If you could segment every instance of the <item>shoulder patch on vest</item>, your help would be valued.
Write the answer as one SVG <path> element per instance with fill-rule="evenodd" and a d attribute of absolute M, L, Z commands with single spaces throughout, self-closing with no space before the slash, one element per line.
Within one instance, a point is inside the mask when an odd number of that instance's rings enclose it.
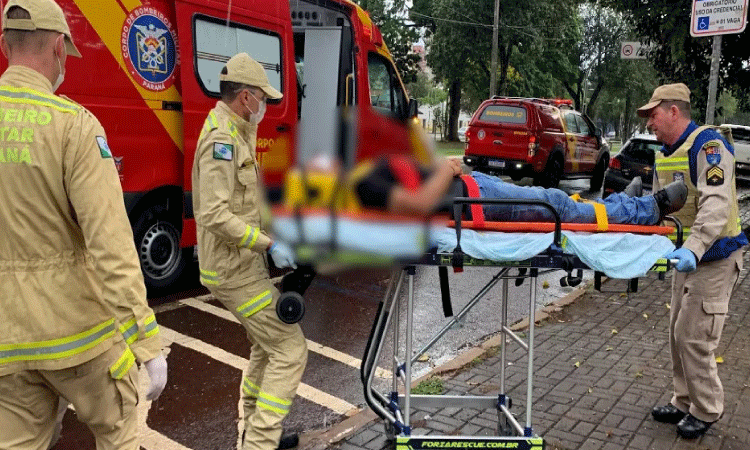
<path fill-rule="evenodd" d="M 106 159 L 107 158 L 112 158 L 112 154 L 105 137 L 101 136 L 96 136 L 96 140 L 99 148 L 100 149 L 101 157 Z"/>
<path fill-rule="evenodd" d="M 217 143 L 214 143 L 213 158 L 219 160 L 232 161 L 233 157 L 233 145 L 231 144 L 215 142 Z"/>
<path fill-rule="evenodd" d="M 713 166 L 708 169 L 706 174 L 707 184 L 711 186 L 718 186 L 724 184 L 724 172 L 719 166 Z"/>
<path fill-rule="evenodd" d="M 706 153 L 706 157 L 708 164 L 714 166 L 719 164 L 721 160 L 721 142 L 717 140 L 711 140 L 702 145 L 702 150 Z"/>

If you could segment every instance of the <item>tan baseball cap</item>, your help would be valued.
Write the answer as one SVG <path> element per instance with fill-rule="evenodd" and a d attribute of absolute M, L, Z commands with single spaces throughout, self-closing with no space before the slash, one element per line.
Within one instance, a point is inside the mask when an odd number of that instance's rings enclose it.
<path fill-rule="evenodd" d="M 68 54 L 77 57 L 81 57 L 80 53 L 73 42 L 71 32 L 62 9 L 54 0 L 8 0 L 3 12 L 2 25 L 3 30 L 9 29 L 24 30 L 28 31 L 41 30 L 56 31 L 65 35 L 66 50 Z M 8 11 L 15 6 L 20 7 L 28 12 L 31 18 L 29 19 L 11 19 L 7 18 Z"/>
<path fill-rule="evenodd" d="M 651 110 L 657 106 L 663 101 L 681 101 L 690 103 L 690 89 L 683 83 L 677 83 L 673 84 L 668 84 L 657 87 L 648 103 L 637 110 L 638 117 L 648 117 Z"/>
<path fill-rule="evenodd" d="M 277 99 L 282 98 L 283 94 L 270 85 L 264 69 L 261 65 L 247 54 L 243 52 L 236 55 L 229 59 L 226 64 L 227 74 L 220 74 L 220 80 L 234 82 L 256 87 L 264 91 L 267 96 L 272 99 Z"/>

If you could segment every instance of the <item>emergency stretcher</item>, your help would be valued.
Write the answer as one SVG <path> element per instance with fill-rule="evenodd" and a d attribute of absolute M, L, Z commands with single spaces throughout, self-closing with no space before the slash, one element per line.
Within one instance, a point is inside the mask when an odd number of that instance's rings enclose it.
<path fill-rule="evenodd" d="M 604 274 L 613 278 L 629 279 L 628 291 L 637 291 L 637 278 L 652 269 L 662 278 L 675 262 L 662 258 L 682 243 L 682 227 L 675 219 L 673 227 L 608 224 L 603 205 L 594 205 L 597 224 L 562 224 L 558 212 L 548 203 L 536 200 L 484 199 L 467 183 L 469 198 L 452 198 L 447 205 L 452 217 L 405 217 L 362 209 L 345 172 L 353 169 L 353 156 L 356 152 L 351 130 L 357 127 L 357 111 L 344 111 L 340 125 L 341 148 L 337 149 L 343 166 L 331 172 L 304 169 L 306 161 L 312 161 L 320 148 L 301 148 L 300 168 L 287 171 L 283 206 L 273 211 L 273 235 L 294 247 L 300 268 L 282 279 L 282 295 L 277 304 L 278 314 L 298 321 L 304 312 L 303 294 L 316 272 L 330 272 L 345 267 L 391 267 L 392 274 L 373 323 L 360 369 L 365 399 L 370 408 L 384 421 L 386 433 L 398 450 L 446 448 L 485 448 L 544 449 L 544 439 L 534 434 L 532 420 L 535 322 L 530 320 L 525 339 L 511 329 L 508 320 L 508 283 L 512 280 L 518 285 L 529 278 L 528 316 L 533 318 L 537 301 L 537 278 L 540 274 L 560 270 L 566 271 L 560 283 L 572 287 L 582 282 L 582 270 L 594 270 L 594 287 L 600 290 Z M 501 319 L 497 328 L 502 334 L 499 394 L 491 396 L 412 395 L 412 365 L 434 345 L 501 281 Z M 416 435 L 412 433 L 411 411 L 418 407 L 460 407 L 497 410 L 497 435 L 491 437 Z M 442 306 L 446 317 L 452 317 L 416 352 L 413 339 L 415 294 L 414 282 L 417 265 L 437 267 L 440 280 Z M 523 424 L 513 415 L 511 399 L 506 391 L 506 339 L 520 346 L 527 354 L 525 410 Z M 453 315 L 448 283 L 448 268 L 458 271 L 478 266 L 496 268 L 497 272 L 457 313 Z M 555 220 L 548 223 L 483 222 L 482 204 L 522 204 L 546 208 Z M 388 341 L 392 343 L 392 378 L 389 391 L 380 392 L 372 381 Z M 471 210 L 471 221 L 463 220 L 466 207 Z"/>
<path fill-rule="evenodd" d="M 603 275 L 608 270 L 587 259 L 586 250 L 579 254 L 569 243 L 579 238 L 582 230 L 622 239 L 622 232 L 629 239 L 655 237 L 647 243 L 638 245 L 647 249 L 643 271 L 652 270 L 664 274 L 674 262 L 660 258 L 675 247 L 666 236 L 675 232 L 680 245 L 682 232 L 679 222 L 675 221 L 675 227 L 618 225 L 603 229 L 600 224 L 562 224 L 556 210 L 544 201 L 456 198 L 453 203 L 453 220 L 449 222 L 430 220 L 417 222 L 412 219 L 361 213 L 350 215 L 330 209 L 299 209 L 276 215 L 276 232 L 297 248 L 298 260 L 313 265 L 334 261 L 360 266 L 392 264 L 394 269 L 371 329 L 361 367 L 361 379 L 367 404 L 384 421 L 387 434 L 398 450 L 451 447 L 543 449 L 544 439 L 534 434 L 532 422 L 535 323 L 530 319 L 526 339 L 511 330 L 508 320 L 508 282 L 514 279 L 517 286 L 529 278 L 529 317 L 533 317 L 537 300 L 537 276 L 546 272 L 564 270 L 567 274 L 560 282 L 573 287 L 581 281 L 582 270 L 595 270 L 595 288 L 600 289 Z M 501 281 L 501 319 L 498 328 L 507 339 L 501 339 L 500 392 L 493 396 L 415 395 L 411 393 L 413 364 L 434 345 Z M 495 409 L 498 415 L 497 436 L 491 437 L 412 435 L 411 416 L 413 409 L 419 407 L 462 407 L 478 409 Z M 421 347 L 415 351 L 413 341 L 415 293 L 414 280 L 417 265 L 438 266 L 445 315 L 452 318 Z M 527 204 L 547 208 L 555 219 L 554 223 L 537 223 L 462 221 L 461 214 L 466 203 L 476 207 L 481 203 L 502 203 Z M 519 345 L 527 354 L 525 417 L 522 425 L 511 411 L 512 401 L 506 391 L 506 340 Z M 494 267 L 499 270 L 454 316 L 448 287 L 447 268 L 459 271 L 472 266 Z M 528 248 L 495 258 L 477 254 L 485 245 L 467 245 L 466 239 L 478 229 L 483 237 L 492 240 L 507 238 L 505 231 L 519 231 L 549 237 L 549 242 L 538 239 Z M 389 392 L 381 392 L 373 385 L 375 370 L 384 355 L 386 342 L 393 342 L 393 376 Z M 637 291 L 637 278 L 620 276 L 616 268 L 606 274 L 612 277 L 631 279 L 628 290 Z M 385 235 L 397 242 L 393 246 L 384 245 L 378 237 Z M 519 241 L 518 235 L 512 234 L 500 246 Z M 456 239 L 444 239 L 449 233 Z M 404 324 L 400 323 L 402 307 Z M 584 238 L 595 233 L 583 233 Z M 584 240 L 582 247 L 589 247 Z"/>

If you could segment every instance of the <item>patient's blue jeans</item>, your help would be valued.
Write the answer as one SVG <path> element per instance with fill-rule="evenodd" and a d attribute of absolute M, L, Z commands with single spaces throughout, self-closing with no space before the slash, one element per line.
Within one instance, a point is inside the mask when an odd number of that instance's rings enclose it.
<path fill-rule="evenodd" d="M 531 199 L 545 201 L 557 210 L 562 222 L 581 223 L 595 223 L 596 219 L 593 205 L 574 201 L 564 192 L 558 189 L 547 189 L 539 187 L 518 186 L 504 181 L 497 177 L 474 171 L 471 175 L 476 181 L 482 198 L 517 199 Z M 616 193 L 597 201 L 605 205 L 609 223 L 651 225 L 659 221 L 659 210 L 653 196 L 633 197 L 620 193 Z M 555 220 L 549 210 L 543 207 L 524 205 L 484 205 L 483 209 L 486 220 L 499 221 L 549 222 Z"/>

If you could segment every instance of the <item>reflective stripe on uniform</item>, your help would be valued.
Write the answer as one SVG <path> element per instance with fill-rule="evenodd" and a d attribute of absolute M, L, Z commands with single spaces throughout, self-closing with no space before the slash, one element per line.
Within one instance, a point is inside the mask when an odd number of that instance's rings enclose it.
<path fill-rule="evenodd" d="M 247 378 L 243 378 L 243 384 L 242 389 L 245 394 L 257 400 L 256 405 L 275 412 L 279 414 L 285 415 L 289 412 L 291 405 L 291 401 L 287 400 L 283 400 L 261 391 L 259 387 Z"/>
<path fill-rule="evenodd" d="M 260 233 L 259 229 L 255 227 L 248 226 L 246 228 L 244 236 L 239 245 L 248 249 L 252 249 L 258 238 Z M 251 234 L 252 232 L 252 240 L 246 246 L 246 243 Z"/>
<path fill-rule="evenodd" d="M 261 391 L 258 392 L 256 405 L 260 407 L 264 408 L 282 415 L 286 415 L 289 411 L 291 406 L 291 401 L 287 400 L 283 400 L 273 396 Z"/>
<path fill-rule="evenodd" d="M 248 378 L 244 377 L 243 380 L 243 384 L 242 389 L 245 394 L 253 398 L 257 398 L 260 392 L 260 388 L 248 379 Z"/>
<path fill-rule="evenodd" d="M 110 319 L 86 331 L 63 338 L 45 341 L 0 345 L 0 364 L 22 361 L 50 360 L 64 358 L 73 356 L 95 347 L 104 341 L 114 336 L 115 330 L 114 319 Z"/>
<path fill-rule="evenodd" d="M 237 311 L 245 317 L 251 316 L 270 304 L 272 300 L 272 295 L 270 290 L 266 290 L 253 298 L 244 304 L 238 307 Z"/>
<path fill-rule="evenodd" d="M 20 103 L 31 104 L 50 107 L 61 112 L 77 114 L 82 107 L 55 96 L 51 96 L 35 90 L 27 88 L 19 88 L 8 86 L 4 86 L 0 88 L 0 100 L 15 103 Z"/>
<path fill-rule="evenodd" d="M 121 356 L 109 369 L 112 377 L 113 378 L 118 380 L 123 378 L 131 368 L 135 362 L 135 357 L 130 348 L 128 346 L 125 350 Z"/>
<path fill-rule="evenodd" d="M 200 269 L 200 281 L 204 284 L 218 285 L 219 283 L 218 279 L 218 275 L 215 271 L 211 271 Z"/>
<path fill-rule="evenodd" d="M 138 338 L 138 325 L 136 319 L 134 318 L 119 326 L 119 331 L 123 336 L 125 342 L 129 345 L 136 341 Z M 144 329 L 141 338 L 148 338 L 158 333 L 158 325 L 156 322 L 155 316 L 152 314 L 145 319 L 144 324 Z"/>
<path fill-rule="evenodd" d="M 657 171 L 666 170 L 689 170 L 689 159 L 686 157 L 667 157 L 665 158 L 657 159 L 655 163 L 656 169 Z"/>
<path fill-rule="evenodd" d="M 211 129 L 214 129 L 219 127 L 218 119 L 213 111 L 211 111 L 208 116 L 207 119 L 210 125 Z"/>
<path fill-rule="evenodd" d="M 144 330 L 143 337 L 148 338 L 158 333 L 159 329 L 154 315 L 152 314 L 145 319 L 144 324 Z"/>
<path fill-rule="evenodd" d="M 134 318 L 122 324 L 119 328 L 119 332 L 123 335 L 125 342 L 129 345 L 136 341 L 138 336 L 137 335 L 138 328 L 137 323 L 135 318 Z"/>

